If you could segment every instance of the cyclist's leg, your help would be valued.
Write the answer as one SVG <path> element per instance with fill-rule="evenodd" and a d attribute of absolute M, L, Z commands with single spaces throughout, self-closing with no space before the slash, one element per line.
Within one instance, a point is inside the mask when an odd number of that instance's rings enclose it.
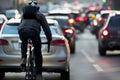
<path fill-rule="evenodd" d="M 31 35 L 32 42 L 34 47 L 35 58 L 36 70 L 36 74 L 38 74 L 42 76 L 42 61 L 43 63 L 42 59 L 41 48 L 41 41 L 40 36 L 37 32 L 33 30 L 34 31 Z"/>
<path fill-rule="evenodd" d="M 21 55 L 22 53 L 21 57 L 24 58 L 28 57 L 27 56 L 26 54 L 27 50 L 27 45 L 28 41 L 27 38 L 28 40 L 28 35 L 27 35 L 25 30 L 21 30 L 20 32 L 19 30 L 19 36 L 22 42 L 21 45 Z"/>

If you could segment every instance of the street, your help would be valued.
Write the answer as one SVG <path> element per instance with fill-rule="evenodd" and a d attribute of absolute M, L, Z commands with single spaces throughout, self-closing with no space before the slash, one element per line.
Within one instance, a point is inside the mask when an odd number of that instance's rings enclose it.
<path fill-rule="evenodd" d="M 102 57 L 104 56 L 99 56 L 98 49 L 98 44 L 96 39 L 95 36 L 90 33 L 88 29 L 83 33 L 78 34 L 78 38 L 76 42 L 76 52 L 75 54 L 71 54 L 70 65 L 70 80 L 120 80 L 119 76 L 120 74 L 120 57 L 119 53 L 120 53 L 119 51 L 108 51 L 107 54 L 109 55 Z M 5 80 L 24 80 L 24 75 L 26 74 L 22 73 L 6 73 Z M 45 79 L 46 80 L 60 80 L 60 75 L 55 73 L 45 73 L 43 74 Z"/>

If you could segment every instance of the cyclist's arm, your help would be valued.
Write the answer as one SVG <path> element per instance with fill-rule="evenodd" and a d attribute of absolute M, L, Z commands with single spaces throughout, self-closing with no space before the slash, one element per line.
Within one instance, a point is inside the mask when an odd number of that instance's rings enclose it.
<path fill-rule="evenodd" d="M 52 40 L 52 36 L 49 26 L 45 17 L 42 13 L 41 16 L 41 21 L 40 22 L 44 31 L 48 41 L 51 41 Z"/>

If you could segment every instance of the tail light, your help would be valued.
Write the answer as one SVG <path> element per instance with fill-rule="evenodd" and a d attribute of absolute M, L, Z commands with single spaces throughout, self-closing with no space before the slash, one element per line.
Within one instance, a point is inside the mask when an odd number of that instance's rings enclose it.
<path fill-rule="evenodd" d="M 0 39 L 0 45 L 8 45 L 8 41 L 4 39 Z"/>
<path fill-rule="evenodd" d="M 69 19 L 68 21 L 70 24 L 74 24 L 74 19 L 70 18 L 72 19 Z"/>
<path fill-rule="evenodd" d="M 97 21 L 100 22 L 102 21 L 102 17 L 99 17 Z"/>
<path fill-rule="evenodd" d="M 81 17 L 76 17 L 75 20 L 78 21 L 83 21 L 83 18 Z"/>
<path fill-rule="evenodd" d="M 65 29 L 64 30 L 64 34 L 67 33 L 73 34 L 74 32 L 71 28 L 67 28 Z"/>
<path fill-rule="evenodd" d="M 96 20 L 93 21 L 93 26 L 97 26 L 97 24 L 98 24 Z"/>
<path fill-rule="evenodd" d="M 85 21 L 89 20 L 88 19 L 86 15 L 83 19 Z"/>
<path fill-rule="evenodd" d="M 108 27 L 105 27 L 102 31 L 101 38 L 107 37 L 109 33 L 108 31 Z"/>
<path fill-rule="evenodd" d="M 51 41 L 51 45 L 65 45 L 66 41 L 68 44 L 67 40 L 63 40 L 59 39 L 57 40 L 53 40 Z"/>

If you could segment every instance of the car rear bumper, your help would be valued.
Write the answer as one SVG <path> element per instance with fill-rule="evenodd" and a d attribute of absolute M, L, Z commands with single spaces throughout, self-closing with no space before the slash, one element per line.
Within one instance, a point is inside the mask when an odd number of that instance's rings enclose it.
<path fill-rule="evenodd" d="M 102 41 L 101 39 L 101 44 L 104 48 L 109 49 L 120 50 L 120 41 L 118 40 L 105 39 L 103 39 Z"/>
<path fill-rule="evenodd" d="M 65 54 L 63 56 L 54 54 L 50 55 L 44 55 L 43 58 L 43 71 L 48 72 L 58 72 L 64 70 L 66 70 L 69 64 L 67 57 Z M 1 71 L 8 72 L 20 72 L 21 71 L 20 64 L 21 60 L 21 56 L 19 55 L 6 55 L 3 53 L 5 55 L 1 55 L 0 53 L 0 71 L 3 70 Z"/>

